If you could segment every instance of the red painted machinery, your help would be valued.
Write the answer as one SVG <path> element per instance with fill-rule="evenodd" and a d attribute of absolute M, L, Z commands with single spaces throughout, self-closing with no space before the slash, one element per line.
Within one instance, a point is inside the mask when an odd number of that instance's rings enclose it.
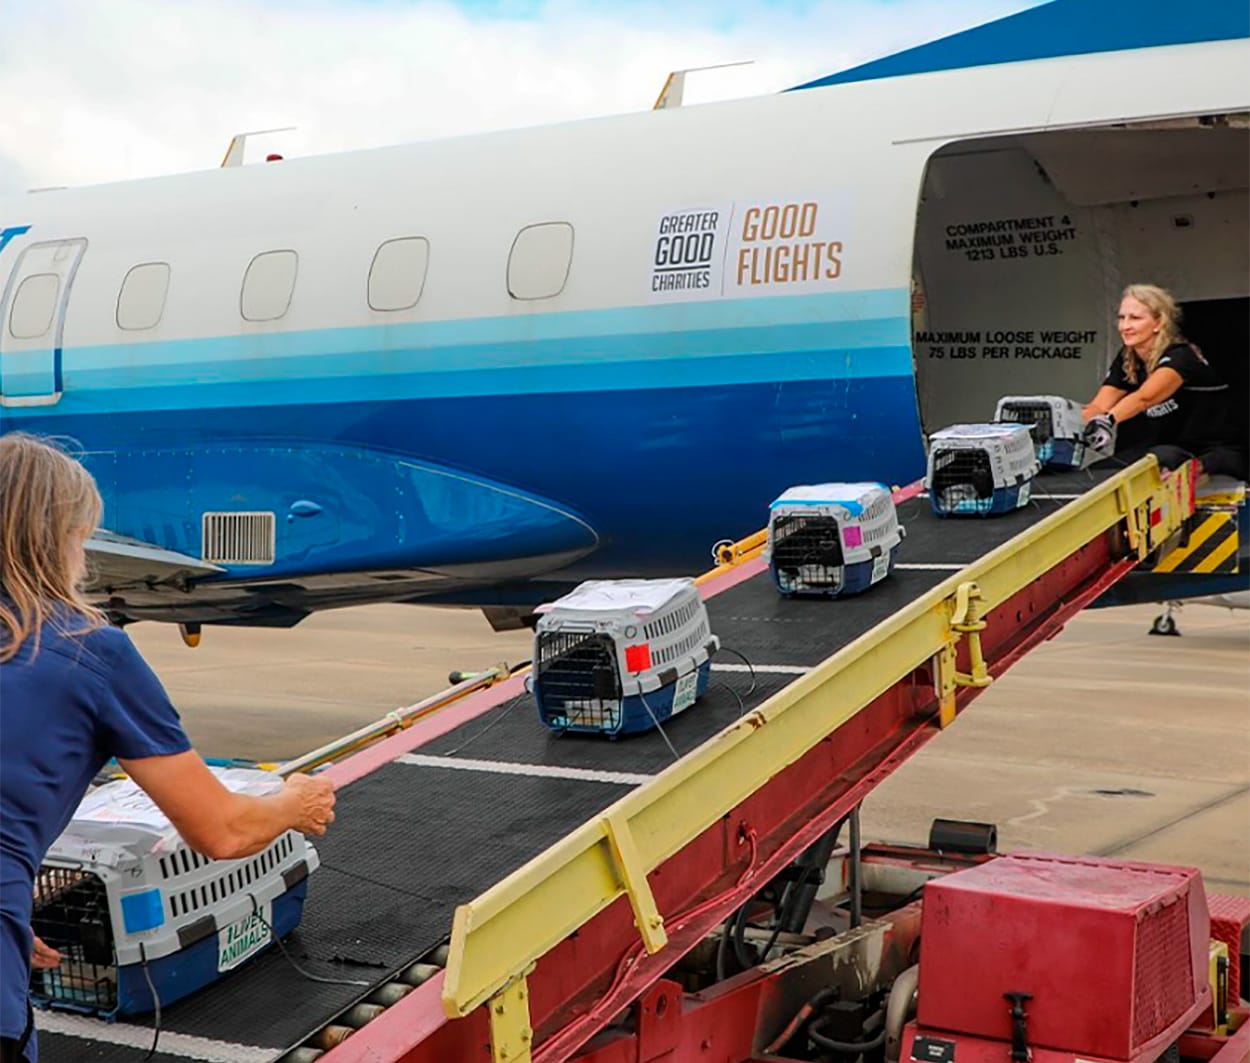
<path fill-rule="evenodd" d="M 913 1059 L 967 1062 L 1009 1059 L 1040 1063 L 1078 1058 L 1124 1061 L 1154 1060 L 1213 1006 L 1208 974 L 1211 920 L 1197 869 L 1048 855 L 1015 854 L 936 880 L 926 886 L 922 919 L 918 1017 L 904 1041 Z"/>

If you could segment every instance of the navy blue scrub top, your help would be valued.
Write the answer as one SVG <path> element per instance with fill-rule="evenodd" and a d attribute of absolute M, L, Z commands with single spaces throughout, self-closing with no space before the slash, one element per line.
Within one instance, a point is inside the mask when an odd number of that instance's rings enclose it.
<path fill-rule="evenodd" d="M 33 637 L 25 641 L 16 657 L 0 664 L 0 1037 L 19 1039 L 25 1029 L 32 943 L 31 916 L 34 878 L 47 850 L 64 829 L 95 775 L 111 757 L 130 759 L 176 754 L 191 748 L 176 711 L 159 681 L 124 631 L 106 626 L 78 635 L 85 624 L 66 609 L 42 627 L 37 654 Z M 32 1036 L 24 1057 L 34 1063 L 38 1053 Z"/>

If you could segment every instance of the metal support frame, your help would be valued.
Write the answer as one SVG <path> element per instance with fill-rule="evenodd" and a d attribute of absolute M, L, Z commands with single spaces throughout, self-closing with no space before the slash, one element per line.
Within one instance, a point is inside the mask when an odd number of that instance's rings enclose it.
<path fill-rule="evenodd" d="M 1146 458 L 1092 490 L 955 575 L 851 644 L 647 784 L 623 798 L 606 817 L 590 822 L 456 912 L 443 1002 L 449 1017 L 463 1016 L 491 997 L 522 968 L 534 962 L 627 893 L 607 822 L 625 826 L 637 845 L 638 866 L 644 874 L 654 870 L 766 784 L 784 765 L 793 763 L 908 673 L 938 656 L 941 689 L 947 689 L 953 638 L 969 643 L 970 671 L 954 671 L 954 686 L 981 689 L 989 679 L 981 641 L 985 626 L 982 609 L 997 606 L 1116 526 L 1122 528 L 1138 560 L 1150 544 L 1177 529 L 1189 510 L 1179 505 L 1163 506 L 1164 485 L 1155 459 Z M 646 912 L 646 902 L 636 894 L 628 902 L 633 912 Z M 724 862 L 740 865 L 745 854 L 741 845 Z"/>
<path fill-rule="evenodd" d="M 980 616 L 978 604 L 984 598 L 976 583 L 969 581 L 959 585 L 951 605 L 949 640 L 933 658 L 936 691 L 939 701 L 939 725 L 944 728 L 954 721 L 956 714 L 956 693 L 960 687 L 984 688 L 992 684 L 993 679 L 988 672 L 979 634 L 988 626 Z M 965 639 L 970 667 L 967 673 L 958 670 L 958 646 L 961 639 Z"/>
<path fill-rule="evenodd" d="M 849 882 L 850 902 L 850 926 L 857 929 L 863 921 L 863 887 L 862 842 L 860 827 L 860 807 L 858 803 L 851 812 L 849 817 L 850 829 L 850 878 Z"/>
<path fill-rule="evenodd" d="M 489 1008 L 492 1058 L 492 1063 L 530 1063 L 532 1056 L 533 1030 L 530 1024 L 527 981 L 524 974 L 509 983 L 491 999 Z"/>
<path fill-rule="evenodd" d="M 654 896 L 647 882 L 646 869 L 643 865 L 628 824 L 620 814 L 604 816 L 604 824 L 624 890 L 629 898 L 637 927 L 648 953 L 658 953 L 667 943 L 663 919 L 659 913 Z"/>
<path fill-rule="evenodd" d="M 456 912 L 441 1002 L 446 1015 L 470 1020 L 435 1025 L 432 994 L 414 994 L 388 1011 L 389 1056 L 366 1055 L 371 1037 L 356 1036 L 337 1049 L 343 1060 L 381 1058 L 433 1063 L 481 1015 L 480 1006 L 507 990 L 526 974 L 534 1063 L 565 1060 L 756 891 L 835 824 L 938 731 L 944 685 L 957 713 L 979 693 L 991 671 L 1000 672 L 1057 632 L 1068 619 L 1134 567 L 1142 554 L 1174 534 L 1192 510 L 1192 484 L 1185 469 L 1163 481 L 1154 458 L 1146 458 L 1086 493 L 929 591 L 788 686 L 678 762 Z M 739 568 L 764 571 L 758 558 Z"/>

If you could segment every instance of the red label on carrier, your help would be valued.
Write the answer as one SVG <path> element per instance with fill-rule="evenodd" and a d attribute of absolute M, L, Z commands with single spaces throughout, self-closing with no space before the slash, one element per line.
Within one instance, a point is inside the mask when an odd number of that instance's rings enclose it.
<path fill-rule="evenodd" d="M 626 666 L 629 671 L 635 673 L 647 670 L 651 667 L 651 654 L 649 644 L 645 643 L 625 647 L 625 654 Z"/>

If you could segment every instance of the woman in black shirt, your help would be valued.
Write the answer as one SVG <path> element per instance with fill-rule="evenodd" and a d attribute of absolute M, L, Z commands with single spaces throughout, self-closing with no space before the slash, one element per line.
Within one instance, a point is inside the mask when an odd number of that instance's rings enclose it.
<path fill-rule="evenodd" d="M 1149 453 L 1155 454 L 1164 468 L 1174 468 L 1196 457 L 1208 474 L 1247 478 L 1247 450 L 1232 421 L 1230 391 L 1199 351 L 1179 334 L 1177 305 L 1168 291 L 1152 285 L 1136 284 L 1125 288 L 1118 314 L 1118 329 L 1124 345 L 1100 389 L 1084 410 L 1087 442 L 1104 450 L 1114 427 L 1144 413 L 1146 424 L 1139 443 L 1128 452 L 1116 455 L 1124 461 Z"/>

